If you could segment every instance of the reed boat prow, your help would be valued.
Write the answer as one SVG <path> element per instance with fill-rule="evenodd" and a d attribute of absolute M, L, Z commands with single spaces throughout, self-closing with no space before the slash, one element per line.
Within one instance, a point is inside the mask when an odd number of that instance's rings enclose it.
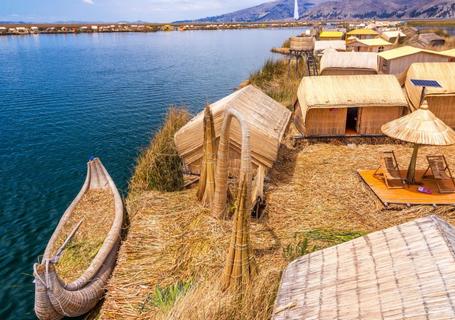
<path fill-rule="evenodd" d="M 84 314 L 94 307 L 103 296 L 106 283 L 114 267 L 118 248 L 120 243 L 121 229 L 123 221 L 123 202 L 116 186 L 106 169 L 98 158 L 93 158 L 87 164 L 87 173 L 85 181 L 80 191 L 65 212 L 46 247 L 41 264 L 34 264 L 35 290 L 35 312 L 39 319 L 60 319 L 64 317 L 76 317 Z M 61 278 L 55 265 L 58 261 L 65 246 L 77 232 L 78 227 L 85 221 L 81 220 L 69 234 L 64 225 L 71 219 L 76 207 L 90 190 L 109 190 L 113 198 L 113 206 L 112 215 L 112 224 L 101 246 L 88 266 L 76 280 L 67 283 Z M 62 237 L 63 232 L 66 239 L 64 244 L 56 251 L 56 241 Z"/>

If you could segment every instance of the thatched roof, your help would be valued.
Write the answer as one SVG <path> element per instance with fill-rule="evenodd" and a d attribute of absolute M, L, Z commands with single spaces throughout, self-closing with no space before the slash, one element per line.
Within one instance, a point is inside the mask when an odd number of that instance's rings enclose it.
<path fill-rule="evenodd" d="M 346 49 L 346 42 L 343 40 L 318 40 L 320 41 L 315 41 L 315 44 L 314 51 L 322 51 L 328 49 L 332 49 L 345 51 Z"/>
<path fill-rule="evenodd" d="M 443 53 L 443 54 L 453 58 L 455 58 L 455 49 L 451 49 L 447 50 L 440 52 Z"/>
<path fill-rule="evenodd" d="M 292 112 L 268 96 L 256 87 L 250 85 L 210 105 L 213 116 L 217 141 L 219 138 L 222 124 L 224 117 L 224 111 L 228 108 L 233 108 L 243 115 L 245 120 L 249 124 L 251 150 L 253 163 L 262 165 L 270 168 L 276 159 L 279 147 Z M 204 113 L 202 112 L 197 115 L 177 132 L 174 138 L 178 152 L 187 166 L 196 163 L 201 160 L 203 154 L 202 150 L 203 142 L 203 121 Z M 231 127 L 231 146 L 240 151 L 241 139 L 241 132 L 237 121 L 234 119 Z"/>
<path fill-rule="evenodd" d="M 375 232 L 360 238 L 304 256 L 292 262 L 283 273 L 272 319 L 278 320 L 289 319 L 428 319 L 455 319 L 455 229 L 444 221 L 435 216 L 429 216 L 381 231 Z"/>
<path fill-rule="evenodd" d="M 326 50 L 323 55 L 320 62 L 320 73 L 322 73 L 327 69 L 337 69 L 364 70 L 370 70 L 377 73 L 378 71 L 378 62 L 377 53 L 367 52 L 338 52 L 334 50 Z"/>
<path fill-rule="evenodd" d="M 390 41 L 390 40 L 398 37 L 399 35 L 401 40 L 403 38 L 407 37 L 406 36 L 402 31 L 398 30 L 394 30 L 390 31 L 385 31 L 381 33 L 381 38 L 382 36 L 385 40 Z"/>
<path fill-rule="evenodd" d="M 410 80 L 412 79 L 433 80 L 438 81 L 442 88 L 433 88 L 429 87 L 425 89 L 425 97 L 438 96 L 455 96 L 455 64 L 452 62 L 441 62 L 439 63 L 413 63 L 410 67 L 407 74 L 405 85 L 407 95 L 413 109 L 418 109 L 420 104 L 422 88 L 413 85 Z"/>
<path fill-rule="evenodd" d="M 365 28 L 363 29 L 356 29 L 348 32 L 347 35 L 349 36 L 366 35 L 370 35 L 375 36 L 379 33 L 371 29 L 367 29 Z"/>
<path fill-rule="evenodd" d="M 346 76 L 326 76 L 304 77 L 298 89 L 298 98 L 302 112 L 302 119 L 304 119 L 308 110 L 315 108 L 335 108 L 358 107 L 396 107 L 398 106 L 407 107 L 407 102 L 403 94 L 402 90 L 396 77 L 392 75 L 350 75 Z"/>
<path fill-rule="evenodd" d="M 445 52 L 441 52 L 430 50 L 408 46 L 404 46 L 385 51 L 378 54 L 380 57 L 386 60 L 391 60 L 411 55 L 419 53 L 426 53 L 436 55 L 444 56 L 448 56 L 450 55 Z"/>
<path fill-rule="evenodd" d="M 421 108 L 407 115 L 383 125 L 381 129 L 383 133 L 390 137 L 404 141 L 424 145 L 438 145 L 443 146 L 455 144 L 455 131 L 448 126 L 434 115 L 428 108 L 428 104 L 423 104 Z"/>
<path fill-rule="evenodd" d="M 375 38 L 373 39 L 355 39 L 355 42 L 359 43 L 359 44 L 370 47 L 389 46 L 390 46 L 393 44 L 381 38 Z"/>
<path fill-rule="evenodd" d="M 319 35 L 320 39 L 327 38 L 339 38 L 341 39 L 344 33 L 340 31 L 333 31 L 325 30 L 327 31 L 322 31 Z"/>
<path fill-rule="evenodd" d="M 423 43 L 426 44 L 430 44 L 435 41 L 445 42 L 445 39 L 435 33 L 423 33 L 425 34 L 420 34 L 418 37 L 418 41 Z"/>

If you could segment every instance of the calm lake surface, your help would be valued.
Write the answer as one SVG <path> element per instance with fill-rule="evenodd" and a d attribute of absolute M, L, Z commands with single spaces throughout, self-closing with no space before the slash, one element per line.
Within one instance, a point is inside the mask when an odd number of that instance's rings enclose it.
<path fill-rule="evenodd" d="M 34 293 L 32 266 L 42 252 L 63 212 L 78 192 L 85 178 L 86 162 L 92 154 L 100 157 L 117 184 L 124 192 L 139 151 L 147 145 L 152 135 L 159 127 L 169 105 L 186 105 L 193 112 L 201 111 L 206 102 L 212 102 L 227 95 L 254 70 L 258 69 L 267 58 L 271 57 L 270 48 L 281 44 L 283 40 L 291 35 L 301 33 L 304 29 L 273 29 L 265 30 L 210 31 L 151 33 L 22 36 L 18 37 L 0 37 L 0 299 L 0 319 L 34 319 L 33 307 Z"/>

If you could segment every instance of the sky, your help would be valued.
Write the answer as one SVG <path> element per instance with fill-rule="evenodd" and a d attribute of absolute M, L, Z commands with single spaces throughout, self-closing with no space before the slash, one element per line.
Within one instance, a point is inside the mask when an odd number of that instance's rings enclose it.
<path fill-rule="evenodd" d="M 269 1 L 270 0 L 0 0 L 0 21 L 52 22 L 69 21 L 106 22 L 128 21 L 167 22 L 190 19 L 202 18 L 208 16 L 218 15 L 245 8 Z"/>

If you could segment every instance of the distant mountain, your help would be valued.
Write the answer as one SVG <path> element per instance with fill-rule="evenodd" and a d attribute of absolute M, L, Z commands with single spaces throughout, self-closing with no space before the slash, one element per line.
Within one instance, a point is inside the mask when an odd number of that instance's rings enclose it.
<path fill-rule="evenodd" d="M 343 19 L 384 18 L 388 19 L 393 18 L 455 18 L 455 1 L 451 0 L 355 0 L 298 0 L 300 19 Z M 204 18 L 196 21 L 199 22 L 256 22 L 278 20 L 288 20 L 292 19 L 294 12 L 294 0 L 277 0 L 234 12 L 218 16 Z"/>

